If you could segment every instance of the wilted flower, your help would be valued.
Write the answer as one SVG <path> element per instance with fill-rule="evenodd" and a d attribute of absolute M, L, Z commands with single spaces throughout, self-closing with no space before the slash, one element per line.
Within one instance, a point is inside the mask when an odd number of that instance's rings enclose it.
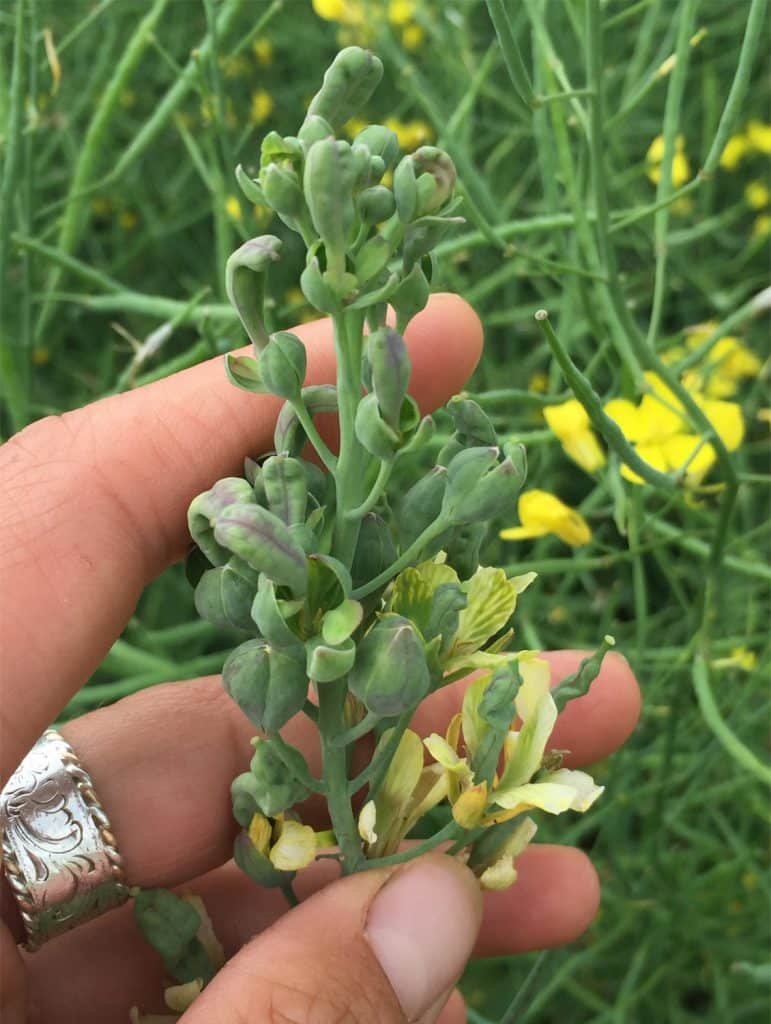
<path fill-rule="evenodd" d="M 522 526 L 502 529 L 499 535 L 503 540 L 514 540 L 538 537 L 553 533 L 568 544 L 575 547 L 589 543 L 592 535 L 588 524 L 581 514 L 564 503 L 554 495 L 542 490 L 533 489 L 522 494 L 518 500 L 518 513 Z"/>
<path fill-rule="evenodd" d="M 548 426 L 559 439 L 566 454 L 588 472 L 592 473 L 605 465 L 606 457 L 591 426 L 589 418 L 583 406 L 575 399 L 570 399 L 563 403 L 544 408 L 543 414 Z"/>

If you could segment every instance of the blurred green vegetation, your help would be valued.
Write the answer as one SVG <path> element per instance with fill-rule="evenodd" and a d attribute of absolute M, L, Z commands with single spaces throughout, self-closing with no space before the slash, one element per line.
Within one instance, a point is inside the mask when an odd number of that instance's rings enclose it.
<path fill-rule="evenodd" d="M 769 961 L 768 800 L 754 765 L 767 753 L 769 734 L 769 399 L 767 366 L 737 386 L 746 432 L 738 450 L 720 458 L 700 489 L 641 487 L 622 481 L 616 456 L 591 475 L 569 460 L 540 412 L 571 394 L 532 313 L 546 306 L 562 343 L 602 398 L 638 398 L 642 371 L 682 342 L 687 328 L 709 321 L 765 359 L 768 353 L 769 183 L 769 35 L 764 3 L 714 0 L 529 0 L 489 5 L 505 22 L 529 82 L 509 76 L 485 3 L 469 0 L 345 3 L 345 24 L 319 18 L 309 0 L 18 0 L 0 9 L 0 236 L 2 428 L 5 437 L 32 421 L 156 379 L 242 343 L 241 332 L 223 297 L 223 259 L 241 240 L 266 230 L 264 215 L 239 196 L 232 168 L 253 166 L 266 128 L 289 131 L 340 43 L 367 42 L 383 56 L 387 78 L 368 111 L 372 120 L 395 119 L 406 147 L 433 138 L 450 151 L 460 171 L 468 226 L 442 246 L 436 286 L 463 293 L 484 318 L 487 341 L 484 359 L 470 385 L 504 434 L 528 443 L 531 485 L 557 494 L 588 518 L 592 543 L 574 552 L 554 536 L 513 544 L 490 539 L 484 560 L 541 574 L 518 613 L 519 642 L 531 647 L 592 646 L 611 632 L 639 675 L 646 701 L 640 725 L 626 749 L 595 771 L 607 794 L 586 818 L 542 824 L 538 838 L 577 844 L 593 856 L 605 890 L 600 916 L 581 942 L 546 956 L 518 1022 L 747 1022 L 768 1020 L 769 988 L 750 967 Z M 149 586 L 125 634 L 69 709 L 71 715 L 156 682 L 217 671 L 231 639 L 196 621 L 190 591 L 178 566 Z M 527 956 L 473 965 L 464 983 L 473 1022 L 497 1021 L 532 965 Z M 286 256 L 271 279 L 270 326 L 287 327 L 308 315 L 297 282 L 301 252 L 287 231 Z M 675 184 L 646 153 L 662 133 L 671 140 Z M 740 154 L 735 166 L 721 154 L 727 142 Z M 741 148 L 749 127 L 759 144 Z M 499 525 L 518 522 L 511 508 Z"/>

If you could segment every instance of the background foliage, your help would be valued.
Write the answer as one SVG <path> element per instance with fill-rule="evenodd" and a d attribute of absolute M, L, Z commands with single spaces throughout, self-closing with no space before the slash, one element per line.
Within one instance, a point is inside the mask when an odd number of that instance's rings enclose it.
<path fill-rule="evenodd" d="M 767 852 L 769 813 L 761 758 L 769 741 L 768 369 L 753 373 L 737 387 L 747 436 L 696 492 L 622 482 L 617 457 L 591 475 L 568 458 L 540 411 L 571 394 L 532 316 L 546 306 L 563 344 L 602 398 L 638 398 L 642 368 L 683 341 L 685 329 L 710 319 L 764 359 L 768 352 L 769 186 L 769 92 L 765 3 L 712 0 L 534 0 L 490 5 L 506 22 L 533 88 L 509 75 L 485 5 L 475 0 L 337 3 L 305 0 L 18 0 L 0 9 L 0 154 L 3 170 L 0 204 L 2 426 L 5 436 L 31 421 L 171 373 L 241 343 L 241 333 L 223 298 L 223 260 L 240 240 L 267 229 L 264 214 L 239 197 L 231 169 L 256 162 L 258 140 L 268 127 L 289 131 L 341 41 L 370 43 L 386 61 L 386 80 L 370 110 L 373 120 L 393 119 L 406 149 L 433 138 L 453 154 L 466 196 L 467 227 L 443 245 L 437 286 L 457 290 L 476 306 L 487 328 L 486 354 L 470 387 L 505 434 L 528 443 L 531 485 L 556 493 L 588 518 L 593 541 L 574 552 L 553 536 L 514 544 L 491 539 L 484 560 L 541 574 L 519 615 L 520 642 L 532 647 L 595 646 L 604 632 L 613 634 L 639 674 L 646 700 L 641 724 L 627 748 L 595 773 L 609 788 L 597 810 L 554 834 L 591 852 L 605 885 L 601 916 L 580 944 L 548 954 L 518 1020 L 549 1022 L 766 1021 L 769 938 Z M 148 588 L 125 634 L 68 710 L 71 715 L 156 682 L 218 670 L 231 641 L 195 618 L 190 589 L 177 567 Z M 464 982 L 473 1021 L 497 1021 L 531 966 L 532 956 L 474 965 Z M 289 327 L 308 313 L 296 286 L 299 252 L 291 250 L 270 282 L 272 327 Z M 645 154 L 662 133 L 673 142 L 673 175 Z M 754 123 L 758 142 L 733 163 L 720 153 Z M 512 509 L 502 511 L 500 527 L 518 522 Z"/>

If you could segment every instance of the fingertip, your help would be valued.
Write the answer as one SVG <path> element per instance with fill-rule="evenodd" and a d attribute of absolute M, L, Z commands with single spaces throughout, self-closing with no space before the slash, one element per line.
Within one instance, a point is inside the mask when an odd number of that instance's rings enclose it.
<path fill-rule="evenodd" d="M 439 293 L 432 295 L 426 308 L 411 321 L 405 333 L 409 346 L 413 367 L 414 393 L 424 411 L 429 411 L 440 406 L 465 385 L 475 368 L 481 355 L 483 342 L 482 324 L 473 308 L 459 296 L 452 293 Z"/>

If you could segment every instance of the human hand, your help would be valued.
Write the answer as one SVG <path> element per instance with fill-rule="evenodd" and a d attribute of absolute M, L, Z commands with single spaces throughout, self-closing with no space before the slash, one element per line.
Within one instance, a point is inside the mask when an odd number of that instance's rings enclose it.
<path fill-rule="evenodd" d="M 584 854 L 571 848 L 540 845 L 528 849 L 518 861 L 519 880 L 509 892 L 481 896 L 470 872 L 441 854 L 423 858 L 400 869 L 367 872 L 334 882 L 335 864 L 320 862 L 297 877 L 301 905 L 287 914 L 276 891 L 259 891 L 228 863 L 236 826 L 230 815 L 229 784 L 250 756 L 252 728 L 215 677 L 158 686 L 69 723 L 61 730 L 82 760 L 113 825 L 131 885 L 186 887 L 202 894 L 231 960 L 183 1017 L 186 1024 L 239 1021 L 433 1021 L 470 955 L 498 955 L 570 942 L 593 919 L 600 893 L 595 873 Z M 5 576 L 0 601 L 0 648 L 3 652 L 0 762 L 1 784 L 102 659 L 125 625 L 146 583 L 183 554 L 188 543 L 185 513 L 190 500 L 223 473 L 238 473 L 244 456 L 268 449 L 279 401 L 233 391 L 217 359 L 164 381 L 34 425 L 0 448 L 2 545 Z M 2 1020 L 56 1024 L 126 1024 L 128 1006 L 156 1006 L 163 982 L 160 961 L 139 936 L 127 906 L 84 925 L 33 954 L 20 954 L 13 945 L 23 937 L 11 895 L 4 892 L 0 955 Z M 407 332 L 413 368 L 413 392 L 425 411 L 437 407 L 462 386 L 478 359 L 482 334 L 473 312 L 454 296 L 436 296 Z M 565 765 L 576 768 L 608 755 L 626 739 L 637 719 L 640 695 L 625 660 L 610 654 L 587 696 L 571 702 L 558 720 L 550 745 L 571 751 Z M 320 321 L 297 330 L 308 346 L 308 378 L 316 384 L 334 380 L 330 325 Z M 421 707 L 414 727 L 422 735 L 440 731 L 459 704 L 463 683 L 440 690 Z M 286 738 L 304 750 L 312 769 L 318 758 L 311 730 L 299 719 L 289 725 Z M 547 654 L 555 682 L 578 667 L 580 651 Z M 465 1018 L 461 999 L 455 995 L 438 1018 L 442 1024 L 458 1024 Z M 320 810 L 310 805 L 302 819 L 321 828 Z"/>

